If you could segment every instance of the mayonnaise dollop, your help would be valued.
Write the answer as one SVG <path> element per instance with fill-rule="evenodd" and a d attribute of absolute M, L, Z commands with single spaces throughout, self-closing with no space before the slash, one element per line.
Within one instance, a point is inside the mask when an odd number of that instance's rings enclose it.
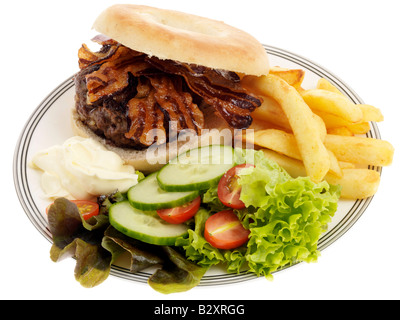
<path fill-rule="evenodd" d="M 72 137 L 67 140 L 61 145 L 54 146 L 35 154 L 31 161 L 31 166 L 36 169 L 43 171 L 41 177 L 41 187 L 48 198 L 65 197 L 71 199 L 90 199 L 96 196 L 111 193 L 117 190 L 125 192 L 132 186 L 138 183 L 138 177 L 133 166 L 126 165 L 119 155 L 114 152 L 108 150 L 100 143 L 90 138 Z"/>

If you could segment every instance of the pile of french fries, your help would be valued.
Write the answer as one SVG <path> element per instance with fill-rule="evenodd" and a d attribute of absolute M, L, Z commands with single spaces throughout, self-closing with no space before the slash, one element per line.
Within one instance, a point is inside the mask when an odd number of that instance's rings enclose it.
<path fill-rule="evenodd" d="M 383 122 L 383 116 L 379 109 L 365 104 L 356 104 L 347 97 L 327 80 L 322 77 L 313 89 L 303 89 L 302 84 L 305 74 L 304 70 L 272 67 L 269 75 L 260 77 L 250 76 L 245 76 L 242 80 L 243 85 L 250 90 L 257 93 L 263 97 L 263 104 L 252 113 L 255 124 L 242 134 L 240 138 L 247 144 L 251 144 L 265 153 L 266 157 L 271 158 L 279 164 L 293 177 L 302 176 L 308 176 L 315 182 L 326 181 L 332 184 L 341 185 L 342 189 L 341 197 L 345 199 L 361 199 L 370 197 L 376 193 L 380 182 L 380 173 L 372 167 L 388 166 L 392 163 L 394 148 L 389 142 L 373 138 L 369 138 L 365 135 L 370 129 L 370 122 Z"/>

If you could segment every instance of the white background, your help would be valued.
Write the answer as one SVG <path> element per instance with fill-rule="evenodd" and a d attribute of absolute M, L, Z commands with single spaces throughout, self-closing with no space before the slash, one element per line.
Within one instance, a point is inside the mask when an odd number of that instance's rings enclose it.
<path fill-rule="evenodd" d="M 397 150 L 393 165 L 384 169 L 380 188 L 367 210 L 356 224 L 341 238 L 324 250 L 317 264 L 301 264 L 277 274 L 271 283 L 263 278 L 239 284 L 214 287 L 198 287 L 189 292 L 164 296 L 154 291 L 147 285 L 110 277 L 101 285 L 92 289 L 84 289 L 75 280 L 73 274 L 74 260 L 70 259 L 56 264 L 49 259 L 50 244 L 31 224 L 20 206 L 14 187 L 12 170 L 15 145 L 27 119 L 40 102 L 58 85 L 78 70 L 77 51 L 81 44 L 90 40 L 92 23 L 101 10 L 116 2 L 102 0 L 26 1 L 0 1 L 1 47 L 0 54 L 0 94 L 2 157 L 1 174 L 0 295 L 1 299 L 267 299 L 400 299 L 400 240 L 399 175 L 400 71 L 399 9 L 397 0 L 371 1 L 367 0 L 325 1 L 297 0 L 262 1 L 208 0 L 194 1 L 188 0 L 142 1 L 143 4 L 179 10 L 218 19 L 249 32 L 261 42 L 297 53 L 327 68 L 354 89 L 365 102 L 381 108 L 386 120 L 378 126 L 383 139 L 391 141 Z"/>

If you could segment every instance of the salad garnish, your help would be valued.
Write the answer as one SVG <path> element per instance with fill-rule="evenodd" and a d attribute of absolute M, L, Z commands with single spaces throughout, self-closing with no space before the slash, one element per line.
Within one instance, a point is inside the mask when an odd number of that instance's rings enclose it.
<path fill-rule="evenodd" d="M 250 272 L 271 280 L 273 272 L 299 262 L 315 262 L 319 255 L 318 242 L 335 212 L 340 195 L 340 187 L 331 185 L 326 182 L 314 183 L 307 177 L 293 178 L 276 163 L 266 158 L 262 151 L 236 148 L 233 152 L 234 160 L 228 169 L 221 174 L 214 166 L 213 170 L 220 178 L 208 176 L 208 181 L 215 181 L 208 188 L 198 190 L 199 196 L 182 205 L 175 194 L 183 191 L 164 191 L 151 203 L 158 211 L 135 208 L 135 203 L 129 200 L 129 191 L 125 193 L 117 192 L 99 197 L 99 214 L 85 220 L 74 203 L 63 198 L 57 199 L 47 213 L 54 242 L 51 252 L 52 261 L 58 261 L 66 255 L 73 255 L 77 260 L 75 276 L 83 286 L 90 287 L 97 285 L 106 279 L 113 264 L 123 252 L 128 252 L 131 256 L 130 272 L 136 272 L 156 265 L 156 270 L 147 282 L 156 290 L 163 293 L 186 291 L 199 284 L 206 271 L 214 265 L 223 264 L 230 273 Z M 190 179 L 190 187 L 181 183 L 180 187 L 192 189 L 205 184 Z M 159 208 L 160 199 L 167 203 L 178 203 L 177 207 Z M 199 174 L 205 167 L 189 169 L 201 178 Z M 140 189 L 142 182 L 148 184 L 142 175 L 140 182 L 132 188 Z M 221 193 L 221 187 L 231 192 Z M 132 217 L 139 219 L 136 223 L 131 221 Z M 171 177 L 174 169 L 169 168 Z"/>

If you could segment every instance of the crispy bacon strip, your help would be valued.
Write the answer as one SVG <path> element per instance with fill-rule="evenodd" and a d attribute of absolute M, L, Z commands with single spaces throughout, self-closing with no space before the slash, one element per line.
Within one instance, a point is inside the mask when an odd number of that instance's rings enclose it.
<path fill-rule="evenodd" d="M 185 64 L 170 60 L 161 60 L 155 57 L 146 58 L 155 67 L 167 73 L 183 76 L 192 91 L 204 99 L 206 103 L 213 106 L 228 123 L 231 127 L 242 129 L 249 127 L 252 122 L 251 112 L 261 105 L 261 100 L 254 96 L 248 93 L 245 89 L 241 87 L 239 78 L 235 73 L 212 69 L 200 66 Z"/>
<path fill-rule="evenodd" d="M 151 87 L 148 81 L 140 81 L 138 88 L 138 96 L 128 101 L 128 114 L 131 121 L 130 129 L 125 135 L 128 139 L 132 139 L 144 146 L 149 146 L 154 143 L 161 144 L 166 142 L 166 134 L 164 126 L 164 117 L 163 113 L 158 107 L 155 96 L 155 89 Z"/>
<path fill-rule="evenodd" d="M 100 120 L 102 113 L 98 113 L 100 118 L 96 118 L 94 110 L 99 107 L 106 108 L 111 101 L 114 109 L 124 120 L 116 126 L 121 137 L 116 143 L 120 146 L 128 141 L 139 148 L 147 147 L 154 143 L 166 143 L 169 132 L 168 122 L 172 122 L 177 126 L 173 129 L 179 132 L 185 129 L 192 129 L 199 135 L 204 127 L 204 118 L 203 113 L 193 99 L 199 97 L 214 108 L 227 122 L 233 128 L 246 128 L 251 125 L 252 119 L 250 113 L 261 104 L 260 99 L 247 92 L 240 84 L 240 79 L 236 73 L 227 71 L 211 69 L 201 66 L 186 64 L 170 60 L 161 60 L 130 49 L 103 35 L 99 35 L 92 40 L 103 46 L 99 52 L 93 52 L 84 44 L 79 51 L 79 65 L 83 73 L 80 78 L 86 80 L 79 82 L 86 86 L 79 90 L 87 93 L 87 97 L 78 99 L 79 107 L 84 110 L 88 121 L 96 132 L 107 132 L 106 122 Z M 126 132 L 124 128 L 123 123 L 127 123 Z"/>
<path fill-rule="evenodd" d="M 138 86 L 138 92 L 137 96 L 128 102 L 129 114 L 131 121 L 129 132 L 125 135 L 127 138 L 136 140 L 147 147 L 155 142 L 162 143 L 166 141 L 165 137 L 164 118 L 165 116 L 169 123 L 176 126 L 171 129 L 179 132 L 185 129 L 190 129 L 199 134 L 204 125 L 204 117 L 197 105 L 193 103 L 192 98 L 190 94 L 181 90 L 182 84 L 179 78 L 174 79 L 168 76 L 161 76 L 157 77 L 150 77 L 148 82 L 141 80 Z M 154 133 L 158 134 L 155 137 Z"/>
<path fill-rule="evenodd" d="M 83 44 L 81 48 L 80 48 L 78 52 L 78 56 L 79 60 L 78 61 L 80 69 L 83 69 L 91 65 L 96 64 L 102 63 L 106 61 L 114 55 L 117 50 L 117 49 L 121 46 L 117 44 L 115 45 L 106 45 L 102 47 L 102 49 L 98 52 L 94 52 L 90 50 L 86 44 Z"/>
<path fill-rule="evenodd" d="M 151 77 L 150 81 L 152 85 L 156 90 L 155 98 L 160 107 L 167 116 L 170 122 L 176 123 L 178 132 L 184 129 L 189 129 L 194 130 L 198 135 L 204 126 L 204 118 L 203 114 L 196 104 L 193 103 L 191 94 L 182 90 L 182 82 L 181 78 L 166 76 L 160 77 Z"/>
<path fill-rule="evenodd" d="M 115 52 L 111 59 L 101 65 L 99 69 L 86 76 L 89 102 L 92 103 L 105 96 L 109 96 L 123 89 L 128 86 L 129 74 L 137 75 L 151 67 L 144 59 L 144 55 L 137 52 L 121 46 Z"/>

